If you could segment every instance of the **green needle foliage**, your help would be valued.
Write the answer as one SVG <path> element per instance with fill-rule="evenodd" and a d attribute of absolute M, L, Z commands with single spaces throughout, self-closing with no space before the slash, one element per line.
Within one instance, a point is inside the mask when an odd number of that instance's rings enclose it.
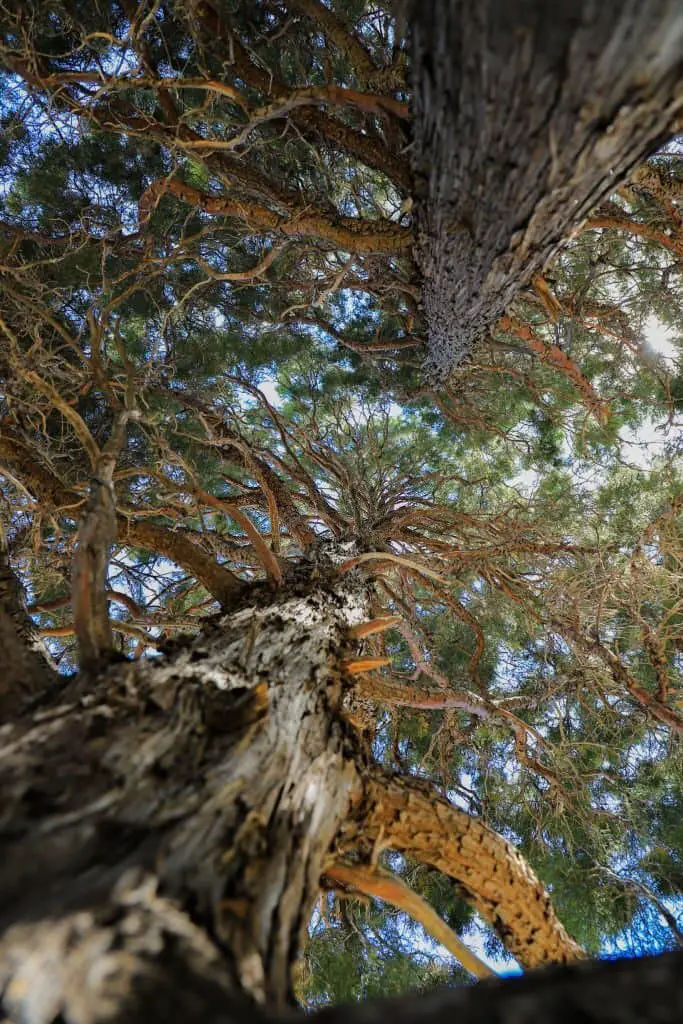
<path fill-rule="evenodd" d="M 639 953 L 670 948 L 682 942 L 683 525 L 681 500 L 683 297 L 681 286 L 683 158 L 676 143 L 655 157 L 605 204 L 621 228 L 586 226 L 438 393 L 426 388 L 420 372 L 426 334 L 410 247 L 410 203 L 404 42 L 390 10 L 360 3 L 333 4 L 317 22 L 314 3 L 85 4 L 56 2 L 3 7 L 0 162 L 0 484 L 2 533 L 37 626 L 64 674 L 77 663 L 69 595 L 74 540 L 90 475 L 87 438 L 103 446 L 132 379 L 141 416 L 130 425 L 115 479 L 118 531 L 109 569 L 110 607 L 121 655 L 151 658 L 218 611 L 218 580 L 205 561 L 249 581 L 265 579 L 268 566 L 253 544 L 255 532 L 277 560 L 300 558 L 306 534 L 355 538 L 378 559 L 378 601 L 403 622 L 367 644 L 369 654 L 391 658 L 391 666 L 359 683 L 360 719 L 378 762 L 434 782 L 442 794 L 510 838 L 545 881 L 567 930 L 590 951 Z M 326 891 L 312 923 L 298 994 L 307 1006 L 462 981 L 467 975 L 399 911 Z M 481 929 L 455 883 L 398 857 L 384 862 L 426 898 L 467 942 Z M 488 952 L 504 959 L 502 944 L 489 937 Z M 365 95 L 340 102 L 335 88 Z M 450 706 L 423 704 L 440 693 Z"/>

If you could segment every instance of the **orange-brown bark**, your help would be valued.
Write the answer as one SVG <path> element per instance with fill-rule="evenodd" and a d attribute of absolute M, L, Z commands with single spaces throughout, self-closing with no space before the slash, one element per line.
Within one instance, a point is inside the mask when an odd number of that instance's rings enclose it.
<path fill-rule="evenodd" d="M 399 850 L 414 859 L 437 868 L 454 878 L 482 917 L 496 930 L 508 949 L 524 968 L 532 968 L 552 963 L 567 963 L 584 958 L 584 951 L 568 934 L 556 915 L 547 892 L 526 861 L 510 843 L 480 820 L 469 815 L 436 796 L 431 788 L 417 780 L 377 775 L 366 782 L 366 800 L 363 817 L 355 833 L 349 832 L 344 841 L 365 844 L 380 843 L 384 847 Z"/>
<path fill-rule="evenodd" d="M 397 878 L 372 868 L 335 861 L 325 869 L 326 878 L 358 892 L 390 903 L 413 918 L 434 938 L 459 960 L 466 970 L 478 978 L 495 977 L 495 972 L 474 955 L 426 901 Z"/>
<path fill-rule="evenodd" d="M 349 217 L 341 217 L 333 221 L 318 213 L 310 213 L 304 208 L 293 211 L 291 216 L 282 216 L 260 204 L 233 200 L 226 196 L 211 195 L 178 180 L 158 182 L 156 192 L 168 192 L 192 206 L 212 214 L 238 219 L 258 230 L 283 234 L 290 237 L 313 236 L 343 250 L 360 253 L 377 253 L 382 252 L 397 253 L 406 252 L 413 246 L 413 236 L 411 230 L 389 221 L 376 220 L 372 221 Z M 155 187 L 148 188 L 148 201 L 152 200 Z"/>

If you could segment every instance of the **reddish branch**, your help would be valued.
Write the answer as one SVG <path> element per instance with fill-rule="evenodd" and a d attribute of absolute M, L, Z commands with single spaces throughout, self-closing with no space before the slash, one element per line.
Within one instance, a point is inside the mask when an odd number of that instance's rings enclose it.
<path fill-rule="evenodd" d="M 665 703 L 656 695 L 651 693 L 638 683 L 625 666 L 620 658 L 598 640 L 587 635 L 568 623 L 551 618 L 553 626 L 568 638 L 574 646 L 585 653 L 594 655 L 606 666 L 615 681 L 621 686 L 658 721 L 666 725 L 676 733 L 683 733 L 683 715 Z"/>
<path fill-rule="evenodd" d="M 260 204 L 232 199 L 225 196 L 211 195 L 175 179 L 169 181 L 162 179 L 147 190 L 140 204 L 140 219 L 144 220 L 148 209 L 160 194 L 167 192 L 196 208 L 211 214 L 238 219 L 259 231 L 280 233 L 290 237 L 313 236 L 343 250 L 360 253 L 399 253 L 409 251 L 413 243 L 412 231 L 390 221 L 343 217 L 333 221 L 318 213 L 311 213 L 304 207 L 293 211 L 290 216 L 282 216 Z"/>
<path fill-rule="evenodd" d="M 651 225 L 636 220 L 630 217 L 619 205 L 612 203 L 602 205 L 595 214 L 587 219 L 580 228 L 581 231 L 602 228 L 630 234 L 658 244 L 668 249 L 679 256 L 683 255 L 683 240 Z"/>
<path fill-rule="evenodd" d="M 478 978 L 495 977 L 495 972 L 471 952 L 450 927 L 446 924 L 426 901 L 397 878 L 372 868 L 335 861 L 325 868 L 326 878 L 349 889 L 390 903 L 413 918 L 434 938 L 459 960 L 466 970 Z"/>
<path fill-rule="evenodd" d="M 541 339 L 531 326 L 507 314 L 499 322 L 497 326 L 500 330 L 512 333 L 522 340 L 542 361 L 562 373 L 580 393 L 586 406 L 600 423 L 605 423 L 608 417 L 608 406 L 597 394 L 588 380 L 584 376 L 575 362 L 556 344 L 548 343 Z"/>

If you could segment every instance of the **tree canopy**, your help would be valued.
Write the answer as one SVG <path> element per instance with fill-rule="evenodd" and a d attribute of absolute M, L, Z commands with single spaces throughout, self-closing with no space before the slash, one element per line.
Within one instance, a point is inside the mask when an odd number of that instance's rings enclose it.
<path fill-rule="evenodd" d="M 568 932 L 588 953 L 660 951 L 683 944 L 683 762 L 683 507 L 682 494 L 683 336 L 683 151 L 675 140 L 658 151 L 585 218 L 548 268 L 534 275 L 449 376 L 436 385 L 423 371 L 428 334 L 415 255 L 405 28 L 391 6 L 344 1 L 91 3 L 2 4 L 0 111 L 0 478 L 2 545 L 0 599 L 43 662 L 43 643 L 63 676 L 103 655 L 155 659 L 198 633 L 254 584 L 275 590 L 308 548 L 330 539 L 357 544 L 342 569 L 373 572 L 376 626 L 346 666 L 347 718 L 368 740 L 375 764 L 433 784 L 436 792 L 510 841 L 536 870 Z M 394 911 L 359 876 L 343 879 L 331 864 L 299 973 L 299 998 L 308 1007 L 467 978 L 406 916 L 405 892 Z M 509 956 L 471 892 L 410 853 L 384 853 L 379 829 L 367 838 L 367 859 L 408 884 L 466 943 L 485 928 L 484 949 L 498 959 Z M 105 572 L 110 634 L 86 582 Z M 0 683 L 0 706 L 9 714 L 17 693 L 11 665 Z"/>

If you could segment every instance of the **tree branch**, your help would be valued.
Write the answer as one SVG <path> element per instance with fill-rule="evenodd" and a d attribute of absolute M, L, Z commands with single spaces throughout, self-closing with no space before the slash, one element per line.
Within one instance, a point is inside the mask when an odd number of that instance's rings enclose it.
<path fill-rule="evenodd" d="M 136 519 L 119 512 L 116 516 L 118 542 L 123 545 L 138 546 L 167 558 L 184 569 L 198 580 L 220 604 L 227 606 L 243 589 L 244 583 L 225 566 L 216 561 L 215 556 L 207 553 L 193 540 L 187 531 L 172 530 L 145 519 Z M 42 464 L 36 453 L 21 441 L 11 436 L 3 424 L 0 440 L 0 458 L 16 468 L 18 474 L 40 503 L 63 514 L 67 510 L 71 518 L 75 518 L 75 512 L 83 503 L 83 497 L 79 492 L 68 487 L 54 474 Z"/>
<path fill-rule="evenodd" d="M 526 346 L 538 356 L 541 361 L 557 370 L 568 379 L 582 396 L 584 403 L 598 422 L 604 424 L 608 417 L 608 406 L 601 397 L 596 393 L 575 362 L 557 345 L 545 343 L 529 324 L 523 323 L 513 316 L 506 315 L 499 322 L 497 326 L 500 330 L 512 333 L 523 341 Z"/>
<path fill-rule="evenodd" d="M 349 31 L 342 21 L 333 11 L 318 0 L 290 0 L 289 6 L 300 11 L 318 23 L 327 37 L 349 62 L 359 82 L 365 85 L 375 84 L 382 70 L 377 67 L 359 38 Z"/>
<path fill-rule="evenodd" d="M 468 948 L 425 900 L 397 878 L 374 869 L 335 861 L 324 870 L 327 878 L 366 895 L 388 902 L 406 913 L 421 925 L 438 942 L 457 958 L 463 967 L 477 978 L 495 977 L 495 972 L 474 954 Z"/>
<path fill-rule="evenodd" d="M 413 244 L 413 235 L 410 229 L 385 220 L 370 220 L 340 216 L 335 222 L 321 214 L 308 212 L 306 208 L 295 209 L 291 216 L 282 216 L 257 203 L 236 201 L 224 196 L 213 196 L 176 179 L 169 181 L 164 179 L 149 187 L 145 195 L 147 204 L 153 202 L 157 194 L 168 192 L 196 208 L 212 214 L 238 219 L 261 231 L 281 233 L 289 237 L 310 236 L 319 238 L 335 247 L 351 252 L 364 253 L 395 253 L 408 252 Z"/>
<path fill-rule="evenodd" d="M 683 255 L 683 241 L 662 231 L 650 225 L 634 220 L 620 207 L 615 204 L 609 204 L 599 208 L 594 215 L 585 220 L 580 228 L 580 232 L 601 228 L 627 233 L 656 243 L 670 250 L 679 256 Z"/>
<path fill-rule="evenodd" d="M 128 408 L 118 415 L 110 436 L 96 462 L 88 500 L 77 534 L 72 577 L 72 600 L 74 623 L 82 668 L 91 669 L 113 653 L 113 636 L 108 612 L 107 575 L 110 552 L 116 538 L 116 507 L 113 482 L 115 466 L 125 441 L 127 425 L 134 412 Z"/>
<path fill-rule="evenodd" d="M 387 777 L 377 772 L 366 783 L 366 800 L 355 830 L 351 828 L 344 833 L 342 848 L 349 846 L 370 853 L 372 843 L 380 838 L 383 845 L 437 868 L 456 880 L 463 892 L 486 922 L 493 927 L 513 956 L 527 969 L 553 963 L 567 963 L 585 957 L 583 950 L 567 933 L 557 916 L 545 889 L 521 854 L 505 839 L 482 822 L 437 797 L 432 787 L 412 778 Z"/>

